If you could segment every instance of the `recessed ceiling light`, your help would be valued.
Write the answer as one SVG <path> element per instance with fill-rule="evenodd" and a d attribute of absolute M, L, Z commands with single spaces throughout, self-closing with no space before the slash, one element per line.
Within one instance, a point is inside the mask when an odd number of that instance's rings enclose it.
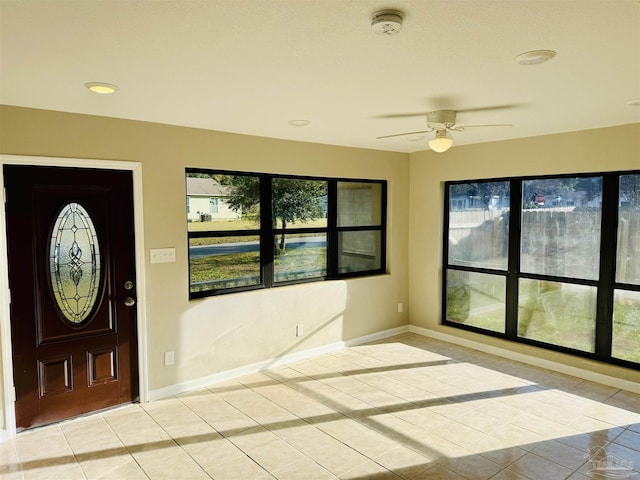
<path fill-rule="evenodd" d="M 517 63 L 524 66 L 535 65 L 543 63 L 548 61 L 554 58 L 558 54 L 554 51 L 550 50 L 535 50 L 519 54 L 515 59 Z"/>
<path fill-rule="evenodd" d="M 635 98 L 627 103 L 628 106 L 640 106 L 640 98 Z"/>
<path fill-rule="evenodd" d="M 293 126 L 299 127 L 303 127 L 309 125 L 311 122 L 309 120 L 301 119 L 296 119 L 292 120 L 289 120 L 288 123 Z"/>
<path fill-rule="evenodd" d="M 89 82 L 84 85 L 91 91 L 95 93 L 102 94 L 112 94 L 118 91 L 119 87 L 115 85 L 101 82 Z"/>

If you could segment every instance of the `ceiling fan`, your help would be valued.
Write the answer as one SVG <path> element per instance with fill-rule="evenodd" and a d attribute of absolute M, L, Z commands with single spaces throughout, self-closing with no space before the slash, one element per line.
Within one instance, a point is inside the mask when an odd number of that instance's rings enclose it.
<path fill-rule="evenodd" d="M 409 135 L 415 135 L 433 132 L 435 131 L 435 138 L 429 141 L 429 146 L 433 151 L 441 153 L 449 149 L 453 144 L 453 140 L 449 132 L 454 131 L 459 132 L 463 132 L 465 128 L 484 127 L 509 127 L 514 125 L 508 124 L 476 125 L 456 125 L 456 119 L 457 111 L 451 110 L 437 110 L 426 113 L 427 130 L 408 132 L 377 137 L 377 139 L 381 139 Z"/>

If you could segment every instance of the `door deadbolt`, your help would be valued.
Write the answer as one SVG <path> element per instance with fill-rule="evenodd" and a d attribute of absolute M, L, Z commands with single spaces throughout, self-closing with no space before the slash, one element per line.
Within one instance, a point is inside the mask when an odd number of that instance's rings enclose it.
<path fill-rule="evenodd" d="M 126 297 L 124 300 L 124 305 L 128 307 L 130 307 L 134 305 L 135 304 L 135 300 L 131 297 Z"/>
<path fill-rule="evenodd" d="M 131 290 L 133 287 L 133 282 L 131 281 L 126 281 L 124 284 L 124 288 L 127 290 Z"/>

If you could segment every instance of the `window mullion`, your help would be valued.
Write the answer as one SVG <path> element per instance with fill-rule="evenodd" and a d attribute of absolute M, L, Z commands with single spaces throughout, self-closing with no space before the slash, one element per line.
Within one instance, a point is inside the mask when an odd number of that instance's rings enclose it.
<path fill-rule="evenodd" d="M 382 233 L 383 237 L 381 239 L 381 268 L 383 272 L 387 272 L 387 249 L 386 251 L 387 240 L 386 236 L 387 232 L 386 224 L 387 214 L 387 184 L 383 182 L 381 196 L 382 194 L 381 203 L 381 221 Z"/>
<path fill-rule="evenodd" d="M 274 231 L 272 207 L 272 176 L 262 175 L 260 178 L 260 257 L 263 285 L 268 288 L 274 285 Z"/>
<path fill-rule="evenodd" d="M 612 332 L 615 270 L 616 260 L 616 250 L 618 215 L 618 208 L 619 186 L 618 175 L 609 174 L 603 177 L 601 232 L 600 262 L 597 301 L 595 354 L 602 359 L 609 359 L 611 355 L 612 343 Z"/>
<path fill-rule="evenodd" d="M 508 339 L 516 339 L 518 326 L 518 276 L 520 272 L 521 210 L 522 212 L 522 181 L 513 179 L 510 183 L 510 201 L 508 249 L 508 266 L 506 286 L 506 317 L 505 333 Z"/>
<path fill-rule="evenodd" d="M 338 242 L 337 219 L 337 180 L 329 180 L 327 188 L 328 189 L 327 202 L 327 251 L 326 255 L 327 259 L 327 278 L 336 278 L 338 275 Z"/>

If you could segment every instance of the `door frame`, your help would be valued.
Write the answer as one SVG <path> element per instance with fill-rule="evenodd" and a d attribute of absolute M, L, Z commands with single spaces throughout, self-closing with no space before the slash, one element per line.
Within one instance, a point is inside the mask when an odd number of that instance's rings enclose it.
<path fill-rule="evenodd" d="M 145 278 L 145 265 L 143 211 L 142 166 L 140 162 L 34 156 L 10 155 L 0 154 L 0 186 L 2 190 L 2 204 L 6 201 L 4 190 L 4 165 L 50 166 L 57 167 L 95 168 L 132 171 L 133 183 L 133 199 L 134 217 L 136 285 L 138 286 L 136 307 L 137 313 L 138 372 L 140 402 L 148 402 L 148 377 Z M 0 263 L 0 347 L 2 354 L 2 390 L 4 429 L 0 429 L 0 441 L 16 437 L 15 394 L 13 376 L 13 351 L 11 337 L 10 299 L 8 265 L 8 255 L 6 233 L 6 214 L 4 206 L 0 211 L 0 259 L 5 260 Z"/>

